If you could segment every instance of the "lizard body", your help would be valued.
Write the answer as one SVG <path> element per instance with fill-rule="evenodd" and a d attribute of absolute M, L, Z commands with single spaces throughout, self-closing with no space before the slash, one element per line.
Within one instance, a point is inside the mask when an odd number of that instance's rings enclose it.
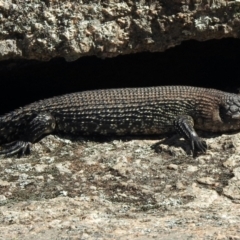
<path fill-rule="evenodd" d="M 207 147 L 205 142 L 196 134 L 195 129 L 213 132 L 223 132 L 235 130 L 240 130 L 240 95 L 225 92 L 213 89 L 184 86 L 161 86 L 159 87 L 130 88 L 98 90 L 73 93 L 38 101 L 6 114 L 0 117 L 0 143 L 2 147 L 0 154 L 13 154 L 17 153 L 24 154 L 29 148 L 30 143 L 34 143 L 46 135 L 51 134 L 65 133 L 79 135 L 91 135 L 95 134 L 106 135 L 112 134 L 119 135 L 143 135 L 160 134 L 170 132 L 177 132 L 189 142 L 193 151 L 195 150 L 205 152 Z"/>

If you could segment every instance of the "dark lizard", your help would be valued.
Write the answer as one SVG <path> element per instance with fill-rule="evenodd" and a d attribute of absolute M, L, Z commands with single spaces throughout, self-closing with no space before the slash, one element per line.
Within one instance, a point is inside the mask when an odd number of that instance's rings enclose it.
<path fill-rule="evenodd" d="M 193 152 L 196 151 L 205 152 L 207 148 L 206 142 L 199 137 L 195 131 L 196 129 L 213 132 L 224 132 L 232 130 L 240 130 L 240 95 L 228 93 L 213 89 L 201 88 L 185 86 L 163 86 L 161 87 L 131 88 L 88 91 L 74 93 L 42 100 L 28 105 L 6 114 L 0 117 L 0 144 L 2 145 L 0 154 L 11 155 L 17 153 L 21 155 L 27 153 L 31 144 L 36 142 L 48 134 L 55 134 L 62 133 L 82 135 L 92 135 L 96 134 L 105 135 L 144 135 L 159 134 L 171 132 L 176 132 L 186 139 L 189 143 Z"/>

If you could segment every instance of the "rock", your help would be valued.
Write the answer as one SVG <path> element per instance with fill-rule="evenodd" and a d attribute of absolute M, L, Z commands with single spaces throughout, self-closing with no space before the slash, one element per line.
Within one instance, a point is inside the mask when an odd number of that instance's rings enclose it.
<path fill-rule="evenodd" d="M 188 188 L 187 189 L 183 196 L 190 196 L 194 197 L 194 201 L 191 202 L 187 204 L 186 205 L 190 207 L 198 209 L 201 208 L 201 209 L 208 208 L 219 198 L 218 194 L 213 190 L 206 189 L 202 189 L 198 187 L 194 184 L 192 184 L 192 186 Z"/>
<path fill-rule="evenodd" d="M 223 194 L 228 197 L 235 200 L 240 200 L 240 187 L 239 189 L 240 183 L 240 167 L 233 169 L 233 171 L 234 177 L 229 180 L 228 182 L 228 186 L 226 186 L 223 190 Z"/>
<path fill-rule="evenodd" d="M 176 188 L 180 190 L 186 189 L 186 185 L 185 187 L 184 184 L 182 182 L 178 181 L 176 184 Z"/>
<path fill-rule="evenodd" d="M 0 30 L 1 35 L 0 48 L 0 60 L 25 58 L 26 59 L 48 60 L 55 57 L 63 57 L 68 61 L 72 61 L 84 56 L 96 55 L 102 58 L 111 57 L 124 54 L 151 51 L 151 52 L 162 51 L 179 44 L 184 41 L 191 39 L 202 41 L 204 40 L 215 39 L 238 36 L 239 28 L 239 20 L 235 10 L 239 5 L 238 1 L 231 1 L 230 5 L 225 1 L 219 0 L 212 3 L 198 2 L 194 3 L 182 1 L 170 1 L 166 4 L 164 0 L 142 1 L 73 1 L 68 0 L 64 1 L 21 1 L 13 2 L 9 0 L 0 0 L 0 17 L 1 21 Z M 227 22 L 224 18 L 227 11 Z"/>
<path fill-rule="evenodd" d="M 201 177 L 203 178 L 199 178 L 196 180 L 200 183 L 204 184 L 211 185 L 215 184 L 216 181 L 214 181 L 216 180 L 210 177 Z"/>
<path fill-rule="evenodd" d="M 10 185 L 10 183 L 6 181 L 4 181 L 0 179 L 0 187 L 6 187 Z"/>
<path fill-rule="evenodd" d="M 189 165 L 187 169 L 188 172 L 194 172 L 198 170 L 198 167 L 197 166 L 193 166 Z"/>
<path fill-rule="evenodd" d="M 207 153 L 193 158 L 178 150 L 182 147 L 174 146 L 179 155 L 175 156 L 165 153 L 157 153 L 150 148 L 152 141 L 148 140 L 132 140 L 113 143 L 111 140 L 105 143 L 90 141 L 76 142 L 72 141 L 63 146 L 63 141 L 52 136 L 48 136 L 35 145 L 31 154 L 23 158 L 12 157 L 0 160 L 0 211 L 1 239 L 56 239 L 60 237 L 66 239 L 76 239 L 85 237 L 91 239 L 123 239 L 127 238 L 132 239 L 212 239 L 222 238 L 226 239 L 230 236 L 237 239 L 239 226 L 240 180 L 240 168 L 236 162 L 229 167 L 223 167 L 223 163 L 231 159 L 237 159 L 238 153 L 233 149 L 221 152 L 217 149 L 208 149 Z M 208 138 L 212 143 L 216 142 L 223 145 L 234 135 L 225 135 L 217 138 Z M 223 187 L 222 194 L 219 194 L 219 188 L 215 188 L 217 184 Z M 199 161 L 204 159 L 204 163 L 199 165 Z M 47 148 L 52 150 L 48 151 L 40 150 Z"/>
<path fill-rule="evenodd" d="M 168 167 L 168 169 L 175 170 L 179 169 L 178 168 L 178 166 L 174 164 L 170 164 Z"/>
<path fill-rule="evenodd" d="M 240 163 L 240 156 L 236 155 L 234 155 L 232 156 L 226 160 L 223 164 L 224 167 L 232 169 L 233 167 Z"/>

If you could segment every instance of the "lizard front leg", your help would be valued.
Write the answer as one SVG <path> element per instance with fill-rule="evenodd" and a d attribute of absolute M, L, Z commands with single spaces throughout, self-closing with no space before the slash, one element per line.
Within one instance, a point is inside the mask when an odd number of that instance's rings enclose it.
<path fill-rule="evenodd" d="M 207 148 L 207 146 L 206 142 L 199 137 L 194 129 L 194 123 L 193 118 L 187 115 L 181 115 L 183 116 L 178 116 L 174 121 L 174 126 L 176 130 L 180 136 L 184 137 L 185 140 L 189 141 L 193 153 L 196 151 L 206 152 Z"/>
<path fill-rule="evenodd" d="M 36 117 L 32 119 L 26 127 L 26 129 L 23 134 L 24 135 L 20 136 L 19 140 L 8 143 L 2 146 L 1 147 L 0 154 L 8 156 L 13 155 L 18 153 L 20 156 L 25 154 L 30 151 L 30 144 L 35 142 L 39 140 L 47 134 L 49 134 L 53 132 L 55 128 L 56 124 L 55 119 L 50 113 L 39 113 Z"/>

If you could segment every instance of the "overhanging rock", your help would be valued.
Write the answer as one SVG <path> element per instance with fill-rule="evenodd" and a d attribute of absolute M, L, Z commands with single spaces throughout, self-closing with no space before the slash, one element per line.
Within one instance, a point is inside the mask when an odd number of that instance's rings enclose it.
<path fill-rule="evenodd" d="M 84 56 L 96 55 L 102 58 L 113 57 L 122 54 L 126 54 L 146 51 L 159 52 L 179 44 L 183 41 L 193 39 L 201 41 L 226 37 L 230 37 L 239 38 L 240 26 L 240 1 L 206 0 L 175 0 L 171 1 L 167 0 L 136 1 L 126 0 L 125 1 L 97 0 L 0 0 L 0 60 L 22 58 L 27 59 L 48 60 L 54 57 L 63 57 L 68 61 L 72 61 Z"/>

